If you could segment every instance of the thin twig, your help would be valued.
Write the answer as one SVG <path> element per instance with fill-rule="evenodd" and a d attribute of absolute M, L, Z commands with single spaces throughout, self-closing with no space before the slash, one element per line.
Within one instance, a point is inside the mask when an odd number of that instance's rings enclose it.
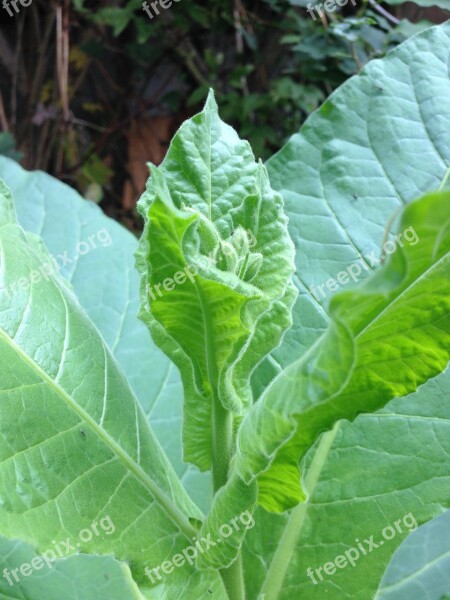
<path fill-rule="evenodd" d="M 69 50 L 69 25 L 68 21 L 69 5 L 66 0 L 58 4 L 56 9 L 57 25 L 57 66 L 58 80 L 62 106 L 63 110 L 63 117 L 65 122 L 69 122 L 70 117 L 68 91 Z"/>
<path fill-rule="evenodd" d="M 92 129 L 101 133 L 103 133 L 108 130 L 104 127 L 99 126 L 89 122 L 82 119 L 72 117 L 71 122 L 74 124 L 84 126 Z"/>
<path fill-rule="evenodd" d="M 33 67 L 35 71 L 28 102 L 28 108 L 26 117 L 23 121 L 22 127 L 16 136 L 18 145 L 21 145 L 24 140 L 30 132 L 30 124 L 35 111 L 45 73 L 49 53 L 48 48 L 51 39 L 51 35 L 53 31 L 55 19 L 55 13 L 53 10 L 49 16 L 42 36 L 39 42 L 37 63 Z"/>
<path fill-rule="evenodd" d="M 234 10 L 233 11 L 237 54 L 243 55 L 244 51 L 243 24 L 242 20 L 246 17 L 244 8 L 239 0 L 235 0 Z M 249 89 L 247 79 L 245 75 L 242 75 L 240 80 L 242 89 L 245 96 L 249 96 Z M 248 17 L 247 20 L 248 23 Z"/>
<path fill-rule="evenodd" d="M 377 0 L 368 0 L 370 5 L 389 21 L 396 25 L 400 24 L 400 20 L 395 17 L 392 15 L 386 10 L 375 1 Z"/>
<path fill-rule="evenodd" d="M 25 13 L 20 15 L 19 14 L 17 28 L 17 41 L 14 54 L 14 67 L 12 75 L 11 105 L 10 118 L 12 127 L 14 130 L 17 120 L 17 104 L 18 82 L 18 78 L 20 69 L 19 64 L 22 51 L 22 46 L 23 32 L 25 20 Z"/>
<path fill-rule="evenodd" d="M 359 59 L 357 55 L 355 44 L 352 42 L 350 42 L 350 46 L 351 52 L 352 57 L 357 67 L 358 71 L 359 71 L 363 68 L 363 64 L 359 61 Z"/>

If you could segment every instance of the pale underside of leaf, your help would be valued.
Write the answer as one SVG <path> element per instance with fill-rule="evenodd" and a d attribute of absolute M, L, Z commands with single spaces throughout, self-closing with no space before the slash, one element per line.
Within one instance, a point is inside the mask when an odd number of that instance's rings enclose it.
<path fill-rule="evenodd" d="M 20 537 L 43 550 L 58 536 L 76 536 L 83 527 L 104 516 L 109 516 L 116 526 L 116 537 L 95 538 L 82 549 L 86 552 L 114 553 L 117 558 L 132 561 L 135 577 L 142 578 L 145 561 L 155 559 L 194 532 L 187 519 L 202 515 L 188 499 L 152 434 L 141 409 L 101 338 L 80 307 L 72 293 L 57 273 L 18 292 L 12 304 L 7 293 L 12 283 L 38 269 L 45 257 L 44 248 L 34 236 L 25 233 L 14 223 L 10 197 L 2 197 L 0 268 L 2 292 L 0 299 L 1 390 L 0 449 L 1 491 L 0 495 L 1 533 L 9 537 Z"/>

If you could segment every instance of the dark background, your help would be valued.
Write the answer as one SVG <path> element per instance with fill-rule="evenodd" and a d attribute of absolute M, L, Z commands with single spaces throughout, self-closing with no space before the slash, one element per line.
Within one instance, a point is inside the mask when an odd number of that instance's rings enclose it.
<path fill-rule="evenodd" d="M 142 0 L 114 2 L 79 0 L 48 1 L 33 0 L 29 7 L 21 7 L 12 17 L 0 6 L 0 153 L 15 157 L 26 169 L 42 169 L 68 183 L 102 206 L 105 212 L 135 231 L 141 226 L 134 207 L 148 176 L 146 161 L 161 162 L 173 134 L 183 120 L 199 110 L 210 86 L 214 88 L 222 117 L 251 142 L 256 156 L 268 159 L 338 85 L 360 70 L 370 59 L 379 57 L 411 35 L 434 23 L 443 22 L 448 17 L 442 9 L 423 9 L 410 2 L 399 7 L 377 6 L 374 0 L 358 0 L 356 7 L 350 2 L 338 12 L 327 13 L 313 20 L 306 10 L 307 0 L 218 0 L 204 1 L 180 0 L 152 20 L 142 9 Z"/>

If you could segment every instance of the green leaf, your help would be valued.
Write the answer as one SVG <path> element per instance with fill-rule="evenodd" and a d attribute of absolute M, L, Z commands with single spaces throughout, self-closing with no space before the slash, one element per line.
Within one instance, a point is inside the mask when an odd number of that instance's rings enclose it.
<path fill-rule="evenodd" d="M 96 536 L 82 545 L 82 552 L 114 554 L 117 559 L 130 561 L 135 579 L 140 580 L 147 561 L 156 561 L 179 545 L 181 549 L 195 532 L 189 522 L 190 518 L 201 518 L 201 514 L 188 498 L 150 430 L 143 414 L 124 377 L 97 331 L 79 305 L 69 286 L 51 266 L 50 257 L 37 237 L 24 231 L 16 224 L 12 202 L 6 187 L 2 182 L 0 205 L 1 256 L 0 341 L 2 360 L 0 367 L 1 394 L 0 413 L 0 533 L 8 537 L 20 537 L 42 552 L 63 535 L 76 541 L 80 531 L 103 519 L 109 519 L 115 527 L 111 535 Z"/>
<path fill-rule="evenodd" d="M 450 355 L 450 221 L 449 217 L 450 193 L 436 193 L 411 204 L 405 209 L 393 253 L 382 267 L 365 283 L 350 291 L 343 292 L 333 298 L 330 309 L 332 319 L 329 329 L 305 355 L 285 370 L 248 414 L 239 431 L 237 456 L 234 465 L 236 473 L 249 484 L 258 473 L 259 503 L 267 509 L 281 512 L 304 500 L 297 469 L 297 463 L 323 430 L 330 429 L 338 419 L 353 420 L 359 413 L 376 411 L 393 398 L 406 395 L 446 368 Z M 414 241 L 405 242 L 414 231 Z"/>
<path fill-rule="evenodd" d="M 126 8 L 116 7 L 106 7 L 99 10 L 91 16 L 92 20 L 97 23 L 111 26 L 113 29 L 113 35 L 116 36 L 120 35 L 126 28 L 133 19 L 133 11 Z"/>
<path fill-rule="evenodd" d="M 128 382 L 139 399 L 159 441 L 191 496 L 203 510 L 207 512 L 211 499 L 210 474 L 201 474 L 194 466 L 184 464 L 182 459 L 181 440 L 182 388 L 178 371 L 153 342 L 146 327 L 137 317 L 139 309 L 139 277 L 134 265 L 134 253 L 137 247 L 137 240 L 130 232 L 108 217 L 94 204 L 86 201 L 73 189 L 43 172 L 27 172 L 10 159 L 0 157 L 0 175 L 11 189 L 18 220 L 24 229 L 41 236 L 48 250 L 56 259 L 61 275 L 71 283 L 78 300 L 97 327 L 106 343 L 125 373 Z"/>
<path fill-rule="evenodd" d="M 448 534 L 450 527 L 450 509 L 445 513 L 422 526 L 405 539 L 395 553 L 384 575 L 376 596 L 376 600 L 408 600 L 415 597 L 425 600 L 441 600 L 450 590 L 450 538 Z"/>
<path fill-rule="evenodd" d="M 84 6 L 84 4 L 85 0 L 74 0 L 74 9 L 80 12 L 84 12 L 87 10 Z"/>
<path fill-rule="evenodd" d="M 114 221 L 108 218 L 92 203 L 84 201 L 73 189 L 42 172 L 28 172 L 8 159 L 0 157 L 0 173 L 13 191 L 14 203 L 21 225 L 27 230 L 42 236 L 48 248 L 59 264 L 61 275 L 71 283 L 78 298 L 119 362 L 140 400 L 160 442 L 190 495 L 206 513 L 210 505 L 212 492 L 209 474 L 200 474 L 194 466 L 183 463 L 181 453 L 182 387 L 178 371 L 171 362 L 153 343 L 146 328 L 137 318 L 139 303 L 139 282 L 133 255 L 137 245 L 136 238 Z M 89 238 L 96 242 L 96 247 L 84 255 L 79 253 L 78 244 L 88 242 Z M 9 542 L 0 538 L 0 556 L 8 554 Z M 203 573 L 201 580 L 211 586 L 211 574 Z M 71 263 L 63 266 L 68 258 Z M 12 565 L 6 562 L 3 568 Z M 149 363 L 153 367 L 149 372 Z M 76 556 L 70 560 L 76 562 Z"/>
<path fill-rule="evenodd" d="M 98 600 L 98 598 L 108 598 L 108 600 L 145 600 L 133 579 L 128 566 L 110 557 L 89 555 L 79 555 L 57 560 L 48 567 L 31 546 L 17 540 L 9 540 L 2 543 L 2 557 L 0 561 L 0 570 L 4 576 L 0 578 L 0 600 L 21 600 L 25 598 L 29 600 L 61 600 L 61 598 L 83 598 L 83 600 Z M 25 576 L 19 571 L 14 574 L 10 569 L 22 569 L 29 575 Z M 4 568 L 8 569 L 5 575 Z"/>
<path fill-rule="evenodd" d="M 116 222 L 106 216 L 93 203 L 85 201 L 75 190 L 43 172 L 28 172 L 9 159 L 0 157 L 0 175 L 11 189 L 18 220 L 23 228 L 41 237 L 50 253 L 55 257 L 60 274 L 71 283 L 78 299 L 100 331 L 107 344 L 127 375 L 128 381 L 146 410 L 153 401 L 152 390 L 159 387 L 159 371 L 164 373 L 170 363 L 152 342 L 145 327 L 136 317 L 139 307 L 139 279 L 134 267 L 133 254 L 137 246 L 136 238 Z M 146 364 L 158 360 L 157 373 L 149 373 Z M 149 377 L 155 377 L 149 386 Z"/>
<path fill-rule="evenodd" d="M 293 247 L 288 235 L 281 197 L 271 190 L 264 166 L 256 163 L 248 143 L 240 140 L 235 131 L 219 119 L 214 99 L 211 93 L 203 112 L 185 123 L 175 137 L 161 167 L 152 167 L 149 185 L 139 204 L 146 226 L 137 257 L 138 268 L 142 274 L 142 304 L 141 317 L 148 325 L 155 341 L 180 369 L 185 392 L 184 445 L 185 460 L 192 462 L 202 470 L 211 469 L 213 411 L 228 410 L 239 416 L 245 413 L 253 400 L 249 376 L 264 356 L 277 345 L 290 322 L 290 312 L 296 293 L 291 280 L 293 269 Z"/>
<path fill-rule="evenodd" d="M 280 365 L 278 372 L 308 349 L 328 325 L 327 304 L 334 291 L 328 287 L 340 272 L 346 272 L 349 266 L 360 261 L 362 271 L 354 277 L 360 282 L 376 268 L 387 224 L 393 213 L 404 205 L 429 192 L 438 189 L 450 168 L 450 140 L 448 133 L 450 118 L 448 63 L 450 51 L 450 27 L 449 23 L 430 29 L 405 42 L 382 59 L 371 61 L 358 76 L 348 81 L 329 97 L 322 107 L 308 118 L 301 130 L 267 164 L 271 184 L 282 194 L 289 219 L 289 230 L 296 246 L 296 282 L 300 293 L 293 311 L 293 326 L 285 335 L 282 346 L 271 354 L 275 361 L 263 365 L 256 377 L 267 378 L 275 363 Z"/>

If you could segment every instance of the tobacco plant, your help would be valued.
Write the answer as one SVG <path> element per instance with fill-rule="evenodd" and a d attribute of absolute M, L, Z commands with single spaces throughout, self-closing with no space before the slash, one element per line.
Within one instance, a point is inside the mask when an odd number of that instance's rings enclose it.
<path fill-rule="evenodd" d="M 220 600 L 290 600 L 296 598 L 383 598 L 383 586 L 376 592 L 392 554 L 408 532 L 405 515 L 417 526 L 433 518 L 450 505 L 447 368 L 450 352 L 450 194 L 447 190 L 450 163 L 448 90 L 449 26 L 445 25 L 416 36 L 339 89 L 267 165 L 257 162 L 248 143 L 221 120 L 212 92 L 202 112 L 186 122 L 175 135 L 163 164 L 150 167 L 151 176 L 139 206 L 146 225 L 138 248 L 133 237 L 63 185 L 41 173 L 28 174 L 8 158 L 0 163 L 0 282 L 0 498 L 1 598 L 214 598 Z M 396 523 L 395 535 L 380 542 L 380 532 Z M 327 290 L 328 298 L 315 296 L 313 289 Z M 352 546 L 359 549 L 358 559 L 350 560 Z"/>

